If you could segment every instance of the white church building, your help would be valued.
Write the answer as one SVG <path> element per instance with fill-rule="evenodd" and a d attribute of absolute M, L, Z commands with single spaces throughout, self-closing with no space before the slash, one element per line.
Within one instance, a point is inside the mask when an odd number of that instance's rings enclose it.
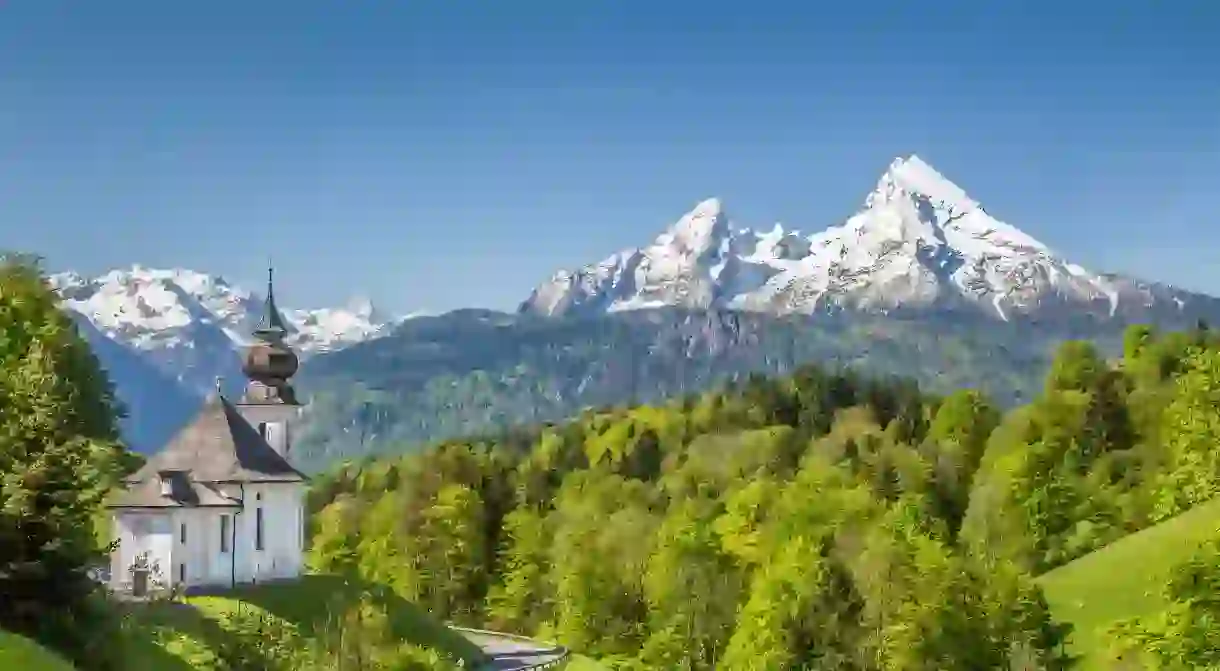
<path fill-rule="evenodd" d="M 195 418 L 127 480 L 125 489 L 109 503 L 117 545 L 110 557 L 110 588 L 140 596 L 152 588 L 210 589 L 296 578 L 303 572 L 304 506 L 307 478 L 291 465 L 292 429 L 301 409 L 290 382 L 299 360 L 283 339 L 289 333 L 275 303 L 270 271 L 263 316 L 243 357 L 243 369 L 249 380 L 241 400 L 232 403 L 217 389 Z"/>

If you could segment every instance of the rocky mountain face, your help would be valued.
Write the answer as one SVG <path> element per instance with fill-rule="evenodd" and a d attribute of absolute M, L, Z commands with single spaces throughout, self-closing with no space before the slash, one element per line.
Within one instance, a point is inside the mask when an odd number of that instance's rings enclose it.
<path fill-rule="evenodd" d="M 404 320 L 383 316 L 366 303 L 320 310 L 285 310 L 292 342 L 304 359 L 297 386 L 309 401 L 298 453 L 310 469 L 376 451 L 409 449 L 425 442 L 567 417 L 585 408 L 671 398 L 755 373 L 785 373 L 809 361 L 911 378 L 933 390 L 980 387 L 1003 403 L 1020 402 L 1039 382 L 1053 349 L 1066 338 L 1088 338 L 1115 350 L 1127 323 L 1146 323 L 1169 329 L 1191 328 L 1200 320 L 1220 324 L 1220 300 L 1165 286 L 1086 270 L 991 214 L 917 156 L 893 161 L 856 215 L 819 233 L 805 234 L 778 226 L 766 231 L 736 227 L 718 199 L 704 201 L 646 246 L 622 251 L 578 270 L 562 271 L 534 290 L 515 315 L 475 309 Z M 53 279 L 133 411 L 125 426 L 134 446 L 157 447 L 222 375 L 231 393 L 243 384 L 236 355 L 258 314 L 262 298 L 216 277 L 188 271 L 136 268 L 88 278 L 66 273 Z"/>
<path fill-rule="evenodd" d="M 470 310 L 408 320 L 389 334 L 307 361 L 297 379 L 311 402 L 294 449 L 304 468 L 314 469 L 372 453 L 405 451 L 438 440 L 502 431 L 518 425 L 567 419 L 585 409 L 673 399 L 753 374 L 787 374 L 803 363 L 815 362 L 831 368 L 851 367 L 869 375 L 910 377 L 931 390 L 948 391 L 965 386 L 981 387 L 1005 404 L 1020 401 L 1038 388 L 1048 353 L 1062 335 L 1015 323 L 988 331 L 993 322 L 967 317 L 951 320 L 860 313 L 811 316 L 661 308 L 603 315 L 549 317 Z"/>
<path fill-rule="evenodd" d="M 224 278 L 184 269 L 152 269 L 139 266 L 87 278 L 72 272 L 49 277 L 116 384 L 116 392 L 129 411 L 123 426 L 128 439 L 137 449 L 154 449 L 186 419 L 220 377 L 227 391 L 234 394 L 245 385 L 238 356 L 259 316 L 263 297 L 227 282 Z M 397 321 L 379 313 L 368 301 L 354 301 L 347 307 L 282 311 L 292 331 L 289 338 L 303 359 L 376 336 Z"/>
<path fill-rule="evenodd" d="M 862 209 L 843 223 L 810 235 L 776 226 L 770 232 L 735 227 L 719 199 L 704 200 L 647 246 L 623 251 L 579 270 L 562 270 L 532 292 L 520 311 L 540 315 L 590 314 L 673 306 L 698 309 L 718 308 L 777 314 L 815 314 L 841 309 L 876 312 L 911 311 L 953 311 L 978 313 L 997 320 L 1079 318 L 1082 314 L 1127 320 L 1195 319 L 1220 314 L 1220 300 L 1120 276 L 1093 273 L 1063 258 L 1043 243 L 991 215 L 960 188 L 916 156 L 894 160 L 865 200 Z"/>
<path fill-rule="evenodd" d="M 1055 348 L 1065 339 L 1091 339 L 1115 353 L 1127 324 L 1144 322 L 1165 329 L 1191 328 L 1200 320 L 1220 324 L 1220 300 L 1118 275 L 1091 272 L 996 217 L 921 159 L 914 156 L 893 161 L 854 216 L 819 233 L 807 234 L 777 226 L 765 231 L 737 227 L 719 199 L 704 200 L 645 247 L 623 250 L 584 268 L 560 271 L 530 294 L 514 317 L 497 313 L 453 314 L 408 323 L 390 334 L 314 360 L 302 373 L 315 397 L 304 450 L 324 461 L 531 422 L 557 420 L 588 407 L 677 396 L 755 372 L 782 373 L 807 362 L 854 367 L 869 373 L 907 375 L 933 391 L 966 386 L 981 388 L 1005 405 L 1021 401 L 1038 383 Z"/>

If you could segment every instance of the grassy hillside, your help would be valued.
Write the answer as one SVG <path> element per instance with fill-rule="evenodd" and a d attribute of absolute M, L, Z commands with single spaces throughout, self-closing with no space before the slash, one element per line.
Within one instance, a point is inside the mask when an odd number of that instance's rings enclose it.
<path fill-rule="evenodd" d="M 1084 669 L 1102 669 L 1105 647 L 1102 631 L 1116 620 L 1153 614 L 1166 607 L 1161 594 L 1161 588 L 1175 565 L 1189 558 L 1204 541 L 1220 529 L 1220 499 L 1202 505 L 1154 527 L 1127 537 L 1046 574 L 1040 580 L 1057 620 L 1071 622 L 1076 628 L 1073 638 L 1073 650 L 1085 656 Z"/>
<path fill-rule="evenodd" d="M 19 669 L 23 671 L 72 671 L 74 667 L 59 657 L 26 638 L 0 630 L 0 669 Z"/>
<path fill-rule="evenodd" d="M 393 638 L 433 650 L 452 660 L 464 660 L 468 668 L 483 661 L 477 647 L 417 607 L 376 586 L 352 583 L 333 576 L 309 576 L 298 582 L 246 587 L 223 595 L 192 597 L 185 603 L 132 604 L 126 608 L 129 615 L 124 656 L 131 669 L 156 669 L 160 671 L 189 671 L 213 658 L 218 650 L 232 643 L 233 632 L 224 627 L 225 616 L 241 609 L 253 609 L 296 627 L 308 642 L 313 642 L 325 635 L 334 615 L 359 602 L 362 595 L 370 596 L 386 611 Z"/>
<path fill-rule="evenodd" d="M 564 671 L 606 671 L 606 667 L 588 657 L 577 655 L 573 655 L 566 664 L 562 667 Z"/>

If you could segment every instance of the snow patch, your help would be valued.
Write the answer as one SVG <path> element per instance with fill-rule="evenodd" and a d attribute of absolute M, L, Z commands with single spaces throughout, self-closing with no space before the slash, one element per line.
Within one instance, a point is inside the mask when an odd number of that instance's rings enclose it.
<path fill-rule="evenodd" d="M 971 306 L 1007 322 L 1016 313 L 1033 313 L 1057 302 L 1091 308 L 1104 297 L 1113 317 L 1127 300 L 1135 304 L 1152 300 L 1150 293 L 1133 281 L 1120 278 L 1108 280 L 1060 257 L 1042 242 L 987 213 L 981 205 L 919 156 L 895 158 L 866 199 L 862 209 L 840 224 L 809 235 L 782 225 L 757 230 L 732 224 L 721 199 L 704 199 L 646 246 L 625 250 L 576 271 L 562 271 L 535 289 L 520 309 L 539 314 L 617 311 L 672 306 L 698 308 L 718 306 L 774 312 L 812 313 L 829 306 L 884 310 L 900 307 Z"/>
<path fill-rule="evenodd" d="M 262 297 L 228 282 L 221 277 L 182 268 L 159 269 L 136 265 L 128 269 L 114 269 L 90 279 L 72 271 L 50 275 L 49 282 L 61 295 L 65 307 L 89 322 L 98 333 L 117 343 L 146 355 L 165 372 L 196 390 L 210 391 L 216 376 L 233 377 L 239 349 L 249 342 L 251 330 L 261 314 Z M 346 306 L 316 309 L 281 309 L 282 314 L 290 328 L 289 341 L 303 357 L 337 349 L 377 336 L 402 319 L 382 316 L 367 299 L 355 299 Z"/>

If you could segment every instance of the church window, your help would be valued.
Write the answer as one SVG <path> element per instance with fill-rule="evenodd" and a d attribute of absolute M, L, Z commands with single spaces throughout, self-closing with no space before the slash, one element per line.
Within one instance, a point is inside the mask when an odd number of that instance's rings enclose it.
<path fill-rule="evenodd" d="M 220 553 L 228 553 L 230 550 L 230 537 L 231 533 L 230 528 L 230 517 L 227 515 L 220 515 Z"/>
<path fill-rule="evenodd" d="M 269 436 L 269 430 L 268 423 L 264 422 L 260 422 L 258 426 L 258 431 L 260 436 L 265 440 L 267 440 Z"/>
<path fill-rule="evenodd" d="M 263 509 L 260 507 L 255 509 L 255 520 L 256 524 L 255 533 L 255 544 L 256 550 L 261 551 L 264 549 L 264 528 Z"/>
<path fill-rule="evenodd" d="M 180 524 L 180 543 L 184 545 L 187 543 L 187 526 L 185 522 Z"/>
<path fill-rule="evenodd" d="M 184 583 L 186 582 L 186 563 L 179 563 L 179 582 Z"/>

